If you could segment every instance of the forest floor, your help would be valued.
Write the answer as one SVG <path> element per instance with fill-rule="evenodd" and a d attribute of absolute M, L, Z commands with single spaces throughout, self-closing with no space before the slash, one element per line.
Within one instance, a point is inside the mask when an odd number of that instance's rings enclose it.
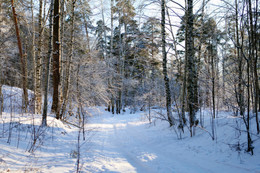
<path fill-rule="evenodd" d="M 260 173 L 260 136 L 255 134 L 255 126 L 252 126 L 252 130 L 253 146 L 255 147 L 253 156 L 246 152 L 246 134 L 243 130 L 244 126 L 241 118 L 232 116 L 230 112 L 219 112 L 218 116 L 215 123 L 215 138 L 213 141 L 211 135 L 212 135 L 209 112 L 204 110 L 203 114 L 205 120 L 203 129 L 196 127 L 196 133 L 194 137 L 189 137 L 189 130 L 186 128 L 180 139 L 179 131 L 173 127 L 170 128 L 168 122 L 158 119 L 158 110 L 152 110 L 152 124 L 147 120 L 147 112 L 138 112 L 131 114 L 129 108 L 125 112 L 119 115 L 114 115 L 104 110 L 104 106 L 103 107 L 88 108 L 88 112 L 93 116 L 87 116 L 87 121 L 85 127 L 85 140 L 83 140 L 83 132 L 80 133 L 80 140 L 78 140 L 79 128 L 71 124 L 77 124 L 77 119 L 70 117 L 70 124 L 59 121 L 52 116 L 48 116 L 48 127 L 41 127 L 41 116 L 30 114 L 4 113 L 0 119 L 0 172 L 40 172 L 53 173 L 76 172 L 78 156 L 79 156 L 79 164 L 81 172 L 94 173 L 109 172 L 132 173 L 130 172 L 151 173 L 188 173 L 231 172 L 242 173 L 251 172 Z"/>

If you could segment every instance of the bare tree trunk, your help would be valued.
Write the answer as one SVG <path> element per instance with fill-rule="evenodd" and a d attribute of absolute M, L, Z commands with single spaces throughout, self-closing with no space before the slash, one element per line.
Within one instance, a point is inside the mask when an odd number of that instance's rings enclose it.
<path fill-rule="evenodd" d="M 60 107 L 59 98 L 59 93 L 60 75 L 60 34 L 60 24 L 59 13 L 60 1 L 58 0 L 54 0 L 54 15 L 53 34 L 53 95 L 52 112 L 55 112 L 56 114 L 56 118 L 58 119 L 60 118 L 59 111 L 59 105 Z"/>
<path fill-rule="evenodd" d="M 22 76 L 23 95 L 23 107 L 25 112 L 27 112 L 28 103 L 28 99 L 27 82 L 27 69 L 25 61 L 26 61 L 24 56 L 23 53 L 22 48 L 22 44 L 20 38 L 19 29 L 18 24 L 16 10 L 15 12 L 14 0 L 11 0 L 12 7 L 13 17 L 14 22 L 16 31 L 17 41 L 19 52 L 21 62 Z"/>
<path fill-rule="evenodd" d="M 185 111 L 185 103 L 186 99 L 187 79 L 187 31 L 186 33 L 187 29 L 187 23 L 185 26 L 185 52 L 184 69 L 183 80 L 182 87 L 181 104 L 181 114 L 183 122 L 183 124 L 186 124 Z M 185 12 L 185 22 L 186 24 L 188 19 L 187 16 L 187 9 Z M 185 4 L 186 9 L 187 8 L 187 4 Z"/>
<path fill-rule="evenodd" d="M 65 4 L 65 0 L 61 0 L 61 8 L 60 6 L 61 10 L 60 14 L 61 20 L 60 18 L 61 23 L 60 32 L 60 60 L 61 58 L 60 63 L 60 76 L 61 88 L 59 92 L 60 94 L 59 102 L 62 103 L 63 103 L 64 88 L 63 85 L 64 87 L 65 69 L 64 71 L 65 65 L 65 61 L 63 56 L 64 40 L 63 41 L 64 33 L 64 16 L 66 15 L 65 12 L 64 8 Z"/>
<path fill-rule="evenodd" d="M 110 15 L 111 19 L 111 31 L 110 46 L 110 55 L 109 68 L 110 66 L 110 61 L 112 60 L 113 56 L 113 38 L 114 36 L 113 37 L 114 28 L 113 30 L 114 25 L 113 27 L 114 18 L 113 14 L 114 0 L 111 0 L 111 17 Z M 114 76 L 111 77 L 113 78 L 109 78 L 109 85 L 111 96 L 110 101 L 111 105 L 109 105 L 109 107 L 111 106 L 111 110 L 113 115 L 114 113 L 114 95 L 113 91 L 114 92 L 112 88 L 112 84 Z"/>
<path fill-rule="evenodd" d="M 120 114 L 122 101 L 122 91 L 123 83 L 122 85 L 123 81 L 122 70 L 123 62 L 122 64 L 123 54 L 123 45 L 121 33 L 121 19 L 120 21 L 121 17 L 121 11 L 119 11 L 119 18 L 118 16 L 119 20 L 119 47 L 120 45 L 119 52 L 118 63 L 117 67 L 117 71 L 120 76 L 120 77 L 117 81 L 118 85 L 119 85 L 117 89 L 117 93 L 116 110 L 117 114 Z"/>
<path fill-rule="evenodd" d="M 236 5 L 236 42 L 237 52 L 238 64 L 239 62 L 238 67 L 238 71 L 239 75 L 238 80 L 238 103 L 240 111 L 240 115 L 243 116 L 244 114 L 244 93 L 242 87 L 242 83 L 243 81 L 242 76 L 243 70 L 242 65 L 243 59 L 240 52 L 240 46 L 239 35 L 238 24 L 239 26 L 238 21 L 238 4 L 237 0 L 235 1 Z"/>
<path fill-rule="evenodd" d="M 193 0 L 188 0 L 187 17 L 188 17 L 187 22 L 187 31 L 186 29 L 187 35 L 187 70 L 188 74 L 187 78 L 188 84 L 187 82 L 188 100 L 189 114 L 190 128 L 190 132 L 191 138 L 193 135 L 193 128 L 195 120 L 195 114 L 197 109 L 196 106 L 197 106 L 196 99 L 197 94 L 196 93 L 196 81 L 197 83 L 196 76 L 196 64 L 194 54 L 194 47 L 193 28 L 193 22 L 194 18 L 193 13 Z"/>
<path fill-rule="evenodd" d="M 113 27 L 113 9 L 114 3 L 113 5 L 114 1 L 112 0 L 110 2 L 111 17 L 110 15 L 111 25 L 111 31 L 110 46 L 110 50 L 109 59 L 107 59 L 107 65 L 109 69 L 111 67 L 111 63 L 110 63 L 113 57 L 113 51 L 112 53 L 113 47 L 113 30 L 114 32 Z M 108 103 L 108 109 L 109 113 L 111 110 L 114 115 L 114 112 L 112 111 L 113 95 L 113 91 L 112 87 L 113 75 L 112 77 L 108 77 L 108 81 L 107 79 L 108 85 L 108 91 L 110 94 L 110 99 Z M 103 7 L 103 1 L 101 1 L 102 3 L 102 19 L 105 26 Z M 106 31 L 104 31 L 105 38 L 105 43 L 106 41 Z M 106 51 L 106 55 L 107 53 L 107 49 L 105 49 Z M 104 28 L 102 29 L 104 30 Z M 108 55 L 107 56 L 108 58 Z"/>
<path fill-rule="evenodd" d="M 31 0 L 31 6 L 32 22 L 32 44 L 31 51 L 33 63 L 34 71 L 33 75 L 34 85 L 34 99 L 33 97 L 34 101 L 34 114 L 36 111 L 36 100 L 35 96 L 36 90 L 36 64 L 35 53 L 36 55 L 35 48 L 35 29 L 34 14 L 34 4 L 33 0 Z"/>
<path fill-rule="evenodd" d="M 247 138 L 248 142 L 247 143 L 248 145 L 247 152 L 251 152 L 252 156 L 253 154 L 252 139 L 251 140 L 250 129 L 250 59 L 248 59 L 247 62 L 247 89 L 248 98 L 247 103 L 248 101 L 247 110 L 247 116 L 245 124 L 246 124 L 247 134 Z"/>
<path fill-rule="evenodd" d="M 212 89 L 212 105 L 213 115 L 213 119 L 217 118 L 216 117 L 216 113 L 215 108 L 216 108 L 215 103 L 215 65 L 213 52 L 213 48 L 212 44 L 214 43 L 210 43 L 210 49 L 209 53 L 210 51 L 211 64 L 210 62 L 211 66 L 211 73 Z"/>
<path fill-rule="evenodd" d="M 174 122 L 171 109 L 171 95 L 170 91 L 169 80 L 167 72 L 167 59 L 166 46 L 166 42 L 165 25 L 165 0 L 162 0 L 161 3 L 161 20 L 162 44 L 163 62 L 163 72 L 165 85 L 166 103 L 167 115 L 170 126 L 174 125 Z"/>
<path fill-rule="evenodd" d="M 71 68 L 74 46 L 74 26 L 75 14 L 74 12 L 76 0 L 72 0 L 72 4 L 71 19 L 71 23 L 70 25 L 71 27 L 69 51 L 69 57 L 67 63 L 66 73 L 64 83 L 64 96 L 62 108 L 60 116 L 61 119 L 66 110 L 66 107 L 68 103 L 68 100 L 70 88 L 71 70 L 72 66 Z"/>
<path fill-rule="evenodd" d="M 180 74 L 178 75 L 182 75 L 181 74 L 180 62 L 178 53 L 177 49 L 177 45 L 173 31 L 172 26 L 171 28 L 172 24 L 171 19 L 169 12 L 169 10 L 170 9 L 166 8 L 166 11 L 168 19 L 170 26 L 170 32 L 173 39 L 174 48 L 176 59 L 177 60 L 179 65 L 178 66 L 178 71 Z M 185 78 L 185 88 L 183 88 L 182 99 L 181 97 L 183 111 L 182 111 L 180 115 L 178 112 L 179 118 L 179 123 L 178 127 L 183 131 L 184 131 L 183 126 L 184 128 L 184 124 L 186 124 L 185 113 L 184 109 L 185 99 L 186 82 L 186 76 L 183 78 Z M 152 31 L 152 46 L 153 44 L 154 38 L 153 36 L 153 32 L 155 31 Z M 154 58 L 153 55 L 153 47 L 152 50 L 152 59 Z M 149 110 L 150 112 L 150 108 L 149 106 Z M 149 99 L 150 101 L 150 96 Z M 186 71 L 185 74 L 186 75 Z M 149 114 L 150 116 L 150 113 Z"/>
<path fill-rule="evenodd" d="M 47 105 L 48 99 L 48 94 L 49 82 L 50 64 L 52 52 L 52 37 L 53 31 L 52 33 L 53 17 L 53 0 L 51 0 L 50 8 L 51 10 L 50 9 L 49 26 L 49 47 L 48 56 L 46 58 L 46 70 L 45 74 L 44 93 L 44 102 L 43 109 L 42 122 L 42 126 L 46 126 L 47 124 L 47 117 L 48 103 Z"/>
<path fill-rule="evenodd" d="M 42 62 L 42 58 L 41 54 L 42 54 L 41 50 L 42 44 L 42 30 L 43 32 L 42 23 L 42 8 L 43 4 L 42 0 L 39 1 L 39 6 L 38 23 L 38 45 L 36 53 L 35 70 L 35 113 L 37 114 L 41 114 L 42 99 L 41 86 L 41 72 Z"/>

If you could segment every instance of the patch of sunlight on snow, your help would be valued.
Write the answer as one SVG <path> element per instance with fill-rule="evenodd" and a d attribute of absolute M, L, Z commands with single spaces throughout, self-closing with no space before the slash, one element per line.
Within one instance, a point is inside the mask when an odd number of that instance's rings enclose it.
<path fill-rule="evenodd" d="M 123 158 L 110 158 L 104 157 L 106 158 L 100 158 L 91 163 L 87 163 L 92 166 L 92 170 L 94 166 L 97 170 L 98 168 L 98 172 L 116 172 L 133 173 L 137 173 L 136 168 L 134 168 L 128 161 Z"/>
<path fill-rule="evenodd" d="M 157 158 L 158 157 L 154 154 L 152 153 L 144 153 L 141 155 L 136 157 L 139 159 L 143 162 L 148 162 L 153 160 Z"/>

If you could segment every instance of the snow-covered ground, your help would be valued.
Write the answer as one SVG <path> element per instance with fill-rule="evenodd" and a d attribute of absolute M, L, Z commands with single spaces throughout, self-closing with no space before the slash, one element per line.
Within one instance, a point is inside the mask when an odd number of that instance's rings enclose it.
<path fill-rule="evenodd" d="M 114 115 L 105 111 L 103 107 L 87 109 L 93 114 L 87 118 L 87 122 L 85 126 L 86 134 L 86 140 L 81 139 L 83 135 L 81 132 L 80 145 L 80 154 L 77 149 L 78 139 L 78 128 L 70 124 L 64 123 L 55 119 L 53 115 L 48 116 L 48 128 L 41 127 L 41 116 L 30 114 L 4 113 L 0 119 L 0 172 L 41 172 L 52 173 L 75 172 L 78 153 L 80 156 L 80 167 L 82 172 L 87 172 L 91 173 L 100 172 L 119 172 L 124 173 L 128 172 L 153 173 L 179 173 L 228 172 L 244 173 L 249 172 L 260 172 L 260 142 L 259 135 L 251 135 L 254 141 L 253 146 L 255 147 L 253 156 L 245 152 L 246 146 L 246 133 L 234 129 L 240 128 L 243 129 L 243 123 L 240 118 L 231 116 L 233 114 L 226 112 L 220 112 L 216 121 L 216 139 L 213 141 L 210 136 L 211 130 L 209 113 L 205 111 L 205 128 L 208 132 L 197 127 L 195 136 L 191 138 L 187 129 L 179 140 L 176 134 L 176 129 L 170 128 L 167 122 L 154 118 L 152 123 L 148 122 L 145 112 L 139 112 L 131 115 L 129 110 L 120 115 Z M 252 133 L 255 132 L 254 126 L 252 126 Z M 71 119 L 75 124 L 77 119 Z M 28 152 L 31 148 L 34 152 Z M 37 138 L 35 145 L 33 145 L 36 138 Z"/>

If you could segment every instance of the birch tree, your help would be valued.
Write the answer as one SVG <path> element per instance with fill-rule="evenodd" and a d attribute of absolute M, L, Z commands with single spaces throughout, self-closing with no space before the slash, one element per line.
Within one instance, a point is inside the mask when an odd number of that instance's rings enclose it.
<path fill-rule="evenodd" d="M 34 66 L 35 70 L 35 113 L 37 114 L 41 114 L 42 99 L 41 88 L 41 76 L 42 58 L 42 34 L 43 30 L 42 23 L 42 15 L 43 1 L 41 0 L 39 2 L 39 6 L 38 23 L 38 42 L 36 54 L 35 67 Z"/>
<path fill-rule="evenodd" d="M 167 115 L 170 126 L 174 125 L 174 121 L 173 119 L 171 107 L 171 96 L 169 83 L 169 79 L 167 71 L 167 60 L 166 45 L 166 41 L 165 24 L 165 0 L 162 0 L 161 3 L 161 27 L 162 43 L 162 47 L 163 61 L 162 66 L 163 64 L 163 72 L 165 85 L 166 103 Z"/>
<path fill-rule="evenodd" d="M 52 30 L 53 20 L 53 0 L 51 0 L 50 8 L 49 25 L 49 49 L 48 54 L 46 58 L 46 67 L 45 74 L 44 91 L 44 103 L 43 107 L 42 122 L 42 126 L 46 126 L 47 124 L 47 119 L 48 103 L 48 96 L 49 82 L 50 66 L 50 62 L 52 54 L 52 44 L 53 34 Z"/>

